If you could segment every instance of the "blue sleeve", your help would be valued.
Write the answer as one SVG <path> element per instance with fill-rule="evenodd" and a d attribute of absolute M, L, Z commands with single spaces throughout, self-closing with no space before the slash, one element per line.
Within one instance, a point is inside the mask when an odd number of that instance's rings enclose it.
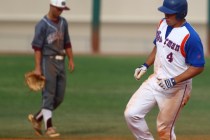
<path fill-rule="evenodd" d="M 187 41 L 185 46 L 186 58 L 186 63 L 195 67 L 204 67 L 205 63 L 205 61 L 203 47 L 200 37 L 199 38 L 198 34 L 194 33 L 190 33 L 190 37 Z"/>
<path fill-rule="evenodd" d="M 156 47 L 156 37 L 153 42 L 153 43 Z"/>

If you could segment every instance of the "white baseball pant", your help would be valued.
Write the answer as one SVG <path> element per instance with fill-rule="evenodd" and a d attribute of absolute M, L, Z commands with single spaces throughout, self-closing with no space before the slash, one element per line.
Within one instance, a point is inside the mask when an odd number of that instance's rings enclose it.
<path fill-rule="evenodd" d="M 151 109 L 157 105 L 158 105 L 159 111 L 157 119 L 157 129 L 159 136 L 160 140 L 176 140 L 176 136 L 174 132 L 174 125 L 177 118 L 182 108 L 187 102 L 189 99 L 192 86 L 191 87 L 191 83 L 192 82 L 183 84 L 177 85 L 173 88 L 166 91 L 162 89 L 157 85 L 156 78 L 155 77 L 151 78 L 150 78 L 141 85 L 139 89 L 135 92 L 129 101 L 125 110 L 124 114 L 127 124 L 129 128 L 133 134 L 137 139 L 138 140 L 155 140 L 150 132 L 146 122 L 145 119 L 146 114 L 151 111 Z"/>

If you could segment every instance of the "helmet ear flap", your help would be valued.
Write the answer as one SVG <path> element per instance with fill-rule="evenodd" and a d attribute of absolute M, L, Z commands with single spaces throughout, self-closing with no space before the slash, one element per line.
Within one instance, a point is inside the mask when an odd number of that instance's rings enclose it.
<path fill-rule="evenodd" d="M 185 13 L 180 13 L 176 15 L 176 19 L 178 20 L 181 20 L 185 18 L 187 14 Z"/>
<path fill-rule="evenodd" d="M 177 20 L 185 19 L 184 18 L 186 17 L 188 10 L 188 5 L 186 5 L 186 8 L 179 13 L 177 13 L 177 18 L 176 16 Z"/>

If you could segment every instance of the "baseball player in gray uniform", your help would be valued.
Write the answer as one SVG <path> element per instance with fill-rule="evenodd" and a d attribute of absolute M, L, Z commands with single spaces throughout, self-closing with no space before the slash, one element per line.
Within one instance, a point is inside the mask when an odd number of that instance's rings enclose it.
<path fill-rule="evenodd" d="M 31 123 L 37 135 L 42 135 L 42 123 L 44 119 L 45 131 L 45 135 L 52 137 L 56 137 L 60 135 L 53 126 L 52 121 L 52 112 L 62 103 L 64 96 L 66 84 L 65 61 L 66 54 L 68 58 L 68 67 L 72 72 L 74 69 L 74 64 L 71 44 L 68 29 L 68 24 L 65 18 L 60 16 L 63 10 L 70 10 L 66 5 L 66 0 L 50 0 L 50 8 L 48 14 L 43 17 L 36 25 L 35 30 L 35 34 L 32 43 L 32 47 L 34 50 L 35 64 L 35 68 L 34 72 L 38 75 L 44 75 L 46 79 L 46 83 L 44 88 L 42 91 L 42 105 L 40 110 L 35 114 L 29 114 L 28 119 Z"/>
<path fill-rule="evenodd" d="M 162 6 L 157 9 L 165 14 L 165 18 L 161 20 L 157 29 L 156 36 L 154 42 L 155 46 L 144 64 L 135 70 L 134 76 L 138 81 L 149 67 L 154 64 L 154 72 L 139 88 L 133 95 L 129 101 L 125 110 L 124 115 L 129 128 L 137 140 L 155 140 L 150 132 L 146 122 L 145 117 L 150 110 L 157 105 L 159 109 L 157 120 L 157 129 L 160 140 L 176 140 L 176 136 L 174 132 L 174 126 L 181 110 L 190 98 L 190 94 L 192 87 L 192 78 L 203 71 L 205 62 L 202 43 L 198 34 L 189 23 L 185 19 L 188 9 L 188 4 L 186 0 L 164 0 Z"/>

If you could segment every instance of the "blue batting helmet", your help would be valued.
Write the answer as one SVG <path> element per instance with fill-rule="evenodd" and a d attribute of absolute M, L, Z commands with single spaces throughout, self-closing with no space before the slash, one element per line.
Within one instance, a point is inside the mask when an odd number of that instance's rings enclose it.
<path fill-rule="evenodd" d="M 166 14 L 176 14 L 176 18 L 180 20 L 180 19 L 184 19 L 186 17 L 188 9 L 188 5 L 187 0 L 164 0 L 163 3 L 163 5 L 162 6 L 158 8 L 158 10 Z"/>

